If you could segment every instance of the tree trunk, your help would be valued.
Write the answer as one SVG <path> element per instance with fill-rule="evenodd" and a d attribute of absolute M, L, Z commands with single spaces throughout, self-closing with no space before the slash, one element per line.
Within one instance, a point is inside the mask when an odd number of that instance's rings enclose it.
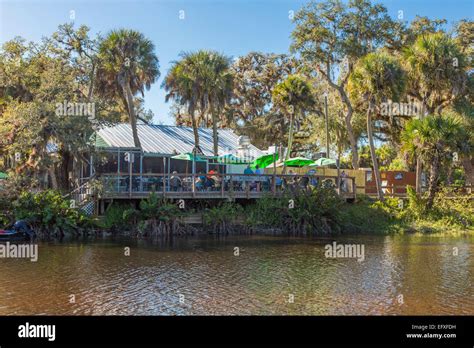
<path fill-rule="evenodd" d="M 470 156 L 464 156 L 462 160 L 462 164 L 464 169 L 465 175 L 465 186 L 468 186 L 467 188 L 467 192 L 470 193 L 472 192 L 472 187 L 469 187 L 471 186 L 473 182 L 474 174 L 472 162 Z"/>
<path fill-rule="evenodd" d="M 433 205 L 435 196 L 438 190 L 438 183 L 440 171 L 440 159 L 438 154 L 437 153 L 432 160 L 430 168 L 430 174 L 428 191 L 427 208 L 427 209 L 431 209 Z"/>
<path fill-rule="evenodd" d="M 419 195 L 423 194 L 422 193 L 422 170 L 423 166 L 421 158 L 417 157 L 416 162 L 416 185 L 415 183 L 416 193 Z"/>
<path fill-rule="evenodd" d="M 199 136 L 198 129 L 195 116 L 195 109 L 194 105 L 191 104 L 189 107 L 189 112 L 191 119 L 192 126 L 194 135 L 194 143 L 195 141 L 193 152 L 195 154 L 202 154 L 202 151 L 199 144 Z"/>
<path fill-rule="evenodd" d="M 54 165 L 50 168 L 48 169 L 49 173 L 51 179 L 52 189 L 57 190 L 58 188 L 58 184 L 55 169 L 56 169 Z"/>
<path fill-rule="evenodd" d="M 95 63 L 92 63 L 92 67 L 90 76 L 90 80 L 88 90 L 88 99 L 87 97 L 88 102 L 91 102 L 93 96 L 94 86 L 94 79 L 95 75 L 96 65 Z"/>
<path fill-rule="evenodd" d="M 70 187 L 69 178 L 70 168 L 71 154 L 68 150 L 64 149 L 63 149 L 59 152 L 61 156 L 61 161 L 59 165 L 59 171 L 60 169 L 59 178 L 59 185 L 62 190 L 69 191 Z"/>
<path fill-rule="evenodd" d="M 293 138 L 293 131 L 294 115 L 292 112 L 290 115 L 290 122 L 289 129 L 288 142 L 287 151 L 285 157 L 285 161 L 287 161 L 290 157 L 291 150 L 292 146 Z M 282 173 L 285 174 L 286 174 L 286 165 L 285 163 L 283 169 Z"/>
<path fill-rule="evenodd" d="M 372 113 L 373 107 L 372 102 L 369 102 L 369 107 L 367 111 L 367 131 L 370 150 L 376 184 L 377 192 L 378 199 L 382 201 L 384 200 L 383 192 L 381 182 L 381 178 L 375 151 L 373 136 L 372 121 Z"/>
<path fill-rule="evenodd" d="M 355 137 L 351 122 L 352 117 L 353 113 L 353 109 L 350 101 L 347 95 L 341 87 L 338 91 L 343 102 L 346 105 L 347 111 L 344 118 L 349 138 L 351 148 L 352 156 L 352 165 L 353 169 L 359 169 L 359 158 L 358 154 L 357 141 Z"/>
<path fill-rule="evenodd" d="M 121 78 L 119 78 L 119 82 L 122 88 L 126 102 L 129 115 L 129 119 L 132 130 L 132 133 L 134 142 L 134 146 L 138 148 L 141 148 L 141 144 L 138 136 L 137 127 L 137 120 L 134 108 L 133 101 L 133 96 L 129 85 Z"/>
<path fill-rule="evenodd" d="M 415 186 L 416 192 L 419 196 L 422 194 L 422 178 L 423 164 L 422 159 L 418 156 L 417 155 L 416 164 L 416 182 Z M 427 113 L 431 113 L 431 111 L 428 107 L 424 98 L 420 101 L 422 104 L 422 110 L 420 115 L 420 119 L 423 119 Z"/>
<path fill-rule="evenodd" d="M 212 118 L 213 136 L 213 148 L 214 156 L 218 156 L 218 139 L 217 120 L 217 116 L 215 110 L 214 112 L 214 108 L 211 108 Z"/>

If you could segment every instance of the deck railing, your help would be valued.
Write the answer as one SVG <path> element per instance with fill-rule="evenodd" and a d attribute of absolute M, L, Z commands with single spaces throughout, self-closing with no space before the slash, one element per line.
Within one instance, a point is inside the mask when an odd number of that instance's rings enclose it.
<path fill-rule="evenodd" d="M 203 198 L 207 197 L 222 198 L 253 198 L 268 194 L 278 195 L 284 192 L 294 192 L 300 190 L 306 190 L 318 186 L 325 186 L 334 188 L 342 196 L 355 196 L 355 178 L 351 177 L 324 176 L 318 175 L 279 174 L 275 175 L 271 174 L 134 174 L 130 175 L 102 174 L 96 178 L 102 182 L 103 192 L 102 197 L 124 197 L 136 198 L 146 196 L 151 192 L 170 197 L 178 197 Z"/>

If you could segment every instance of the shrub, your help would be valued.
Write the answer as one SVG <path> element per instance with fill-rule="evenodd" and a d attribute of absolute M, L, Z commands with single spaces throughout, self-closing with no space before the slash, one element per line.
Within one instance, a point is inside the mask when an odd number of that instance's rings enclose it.
<path fill-rule="evenodd" d="M 26 220 L 37 232 L 47 234 L 68 232 L 76 230 L 89 224 L 89 218 L 78 209 L 71 208 L 69 200 L 63 197 L 60 192 L 53 190 L 46 190 L 37 193 L 27 192 L 21 193 L 17 200 L 13 201 L 13 208 L 15 219 L 19 219 Z"/>
<path fill-rule="evenodd" d="M 113 232 L 117 231 L 121 229 L 127 229 L 130 225 L 129 221 L 130 221 L 129 217 L 125 213 L 131 209 L 128 205 L 113 203 L 108 206 L 101 220 L 99 220 L 98 225 L 101 228 L 109 230 Z"/>
<path fill-rule="evenodd" d="M 278 228 L 291 234 L 304 233 L 303 234 L 336 232 L 340 230 L 340 214 L 343 202 L 337 195 L 334 189 L 329 187 L 319 187 L 311 190 L 303 190 L 296 193 L 298 194 L 286 193 L 284 196 L 275 198 L 270 196 L 260 199 L 252 206 L 247 209 L 247 223 L 251 226 L 274 227 Z"/>
<path fill-rule="evenodd" d="M 243 210 L 242 206 L 236 203 L 224 203 L 218 206 L 213 207 L 205 211 L 203 215 L 203 220 L 204 224 L 208 226 L 212 226 L 215 233 L 219 233 L 223 232 L 227 233 L 234 229 L 234 226 L 239 218 L 243 214 Z"/>

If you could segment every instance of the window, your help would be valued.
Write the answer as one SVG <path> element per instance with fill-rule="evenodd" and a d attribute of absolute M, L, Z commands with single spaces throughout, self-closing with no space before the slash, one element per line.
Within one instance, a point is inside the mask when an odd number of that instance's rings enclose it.
<path fill-rule="evenodd" d="M 130 169 L 129 166 L 129 162 L 126 161 L 126 158 L 127 154 L 133 154 L 133 156 L 129 156 L 129 157 L 132 162 L 132 173 L 140 173 L 140 153 L 126 152 L 122 152 L 121 150 L 120 155 L 120 172 L 123 173 L 129 173 Z"/>
<path fill-rule="evenodd" d="M 163 157 L 143 157 L 143 174 L 162 174 L 164 170 L 164 168 Z M 167 161 L 166 157 L 164 161 Z"/>
<path fill-rule="evenodd" d="M 397 180 L 403 180 L 403 173 L 397 173 L 394 175 L 394 179 Z"/>
<path fill-rule="evenodd" d="M 372 182 L 373 178 L 372 180 L 372 173 L 373 172 L 370 171 L 366 172 L 366 182 Z"/>
<path fill-rule="evenodd" d="M 94 157 L 94 161 L 95 169 L 97 174 L 104 174 L 117 173 L 118 158 L 117 153 L 105 153 Z"/>

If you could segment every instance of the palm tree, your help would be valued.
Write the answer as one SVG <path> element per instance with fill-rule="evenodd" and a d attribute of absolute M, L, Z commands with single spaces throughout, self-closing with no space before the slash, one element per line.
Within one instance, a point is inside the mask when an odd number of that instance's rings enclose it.
<path fill-rule="evenodd" d="M 466 71 L 467 69 L 466 58 L 461 49 L 454 39 L 443 33 L 433 33 L 419 36 L 413 44 L 405 50 L 404 55 L 405 66 L 409 77 L 407 88 L 407 93 L 418 100 L 422 105 L 423 109 L 421 117 L 425 115 L 434 113 L 441 114 L 442 110 L 454 100 L 466 87 L 467 75 Z M 416 162 L 416 189 L 417 193 L 421 193 L 421 174 L 423 165 L 421 159 L 417 158 Z"/>
<path fill-rule="evenodd" d="M 187 107 L 193 130 L 194 136 L 194 146 L 193 153 L 198 154 L 203 154 L 199 144 L 199 135 L 195 112 L 198 107 L 198 102 L 203 99 L 199 94 L 200 90 L 199 85 L 195 78 L 195 65 L 190 53 L 183 53 L 181 61 L 175 61 L 165 78 L 162 85 L 165 89 L 167 93 L 164 101 L 174 100 L 178 105 Z"/>
<path fill-rule="evenodd" d="M 99 47 L 99 65 L 97 73 L 98 79 L 98 93 L 105 97 L 118 98 L 122 100 L 125 108 L 128 110 L 129 121 L 132 129 L 134 144 L 135 147 L 141 148 L 137 130 L 137 119 L 134 104 L 134 97 L 138 92 L 144 97 L 144 90 L 149 90 L 151 85 L 160 77 L 158 59 L 154 52 L 154 46 L 152 42 L 146 38 L 139 32 L 132 30 L 120 29 L 111 31 L 101 43 Z"/>
<path fill-rule="evenodd" d="M 297 117 L 303 117 L 305 112 L 314 106 L 315 100 L 310 84 L 305 79 L 298 75 L 290 75 L 287 79 L 275 86 L 272 92 L 272 100 L 275 106 L 276 106 L 283 110 L 285 114 L 289 119 L 289 129 L 287 151 L 285 160 L 289 159 L 292 148 L 293 139 L 294 123 Z M 286 166 L 284 166 L 283 173 L 286 169 Z"/>
<path fill-rule="evenodd" d="M 449 161 L 453 152 L 457 152 L 461 153 L 470 152 L 471 148 L 466 146 L 469 142 L 469 135 L 465 130 L 461 119 L 454 114 L 448 114 L 444 115 L 429 115 L 422 119 L 413 119 L 408 122 L 401 136 L 403 151 L 408 154 L 411 158 L 421 158 L 423 162 L 429 164 L 430 169 L 429 172 L 428 195 L 426 206 L 429 210 L 432 207 L 436 193 L 439 187 L 439 179 L 443 161 Z"/>
<path fill-rule="evenodd" d="M 367 133 L 372 161 L 376 182 L 378 198 L 383 201 L 383 193 L 379 168 L 374 145 L 373 132 L 372 116 L 378 106 L 383 102 L 389 100 L 398 100 L 404 90 L 405 84 L 404 73 L 400 65 L 396 59 L 384 52 L 380 51 L 366 55 L 359 61 L 350 77 L 349 84 L 349 89 L 352 95 L 363 99 L 367 104 Z"/>
<path fill-rule="evenodd" d="M 208 96 L 208 103 L 212 117 L 213 135 L 213 151 L 215 156 L 218 156 L 218 135 L 217 128 L 218 118 L 225 106 L 229 104 L 232 96 L 233 88 L 233 75 L 230 70 L 231 62 L 230 58 L 215 52 L 209 52 L 210 69 L 209 70 L 210 75 L 208 81 L 207 87 L 209 90 L 207 94 Z"/>
<path fill-rule="evenodd" d="M 209 113 L 212 118 L 214 147 L 213 147 L 214 155 L 218 156 L 218 135 L 217 131 L 218 115 L 230 100 L 233 87 L 233 77 L 230 71 L 230 58 L 213 51 L 201 50 L 193 53 L 185 53 L 181 55 L 181 60 L 174 63 L 163 83 L 163 86 L 167 92 L 166 101 L 172 99 L 179 105 L 186 105 L 191 119 L 195 140 L 195 150 L 200 153 L 203 153 L 199 146 L 198 124 L 195 112 L 199 110 L 200 114 L 199 117 L 201 122 L 208 124 L 206 117 Z"/>

